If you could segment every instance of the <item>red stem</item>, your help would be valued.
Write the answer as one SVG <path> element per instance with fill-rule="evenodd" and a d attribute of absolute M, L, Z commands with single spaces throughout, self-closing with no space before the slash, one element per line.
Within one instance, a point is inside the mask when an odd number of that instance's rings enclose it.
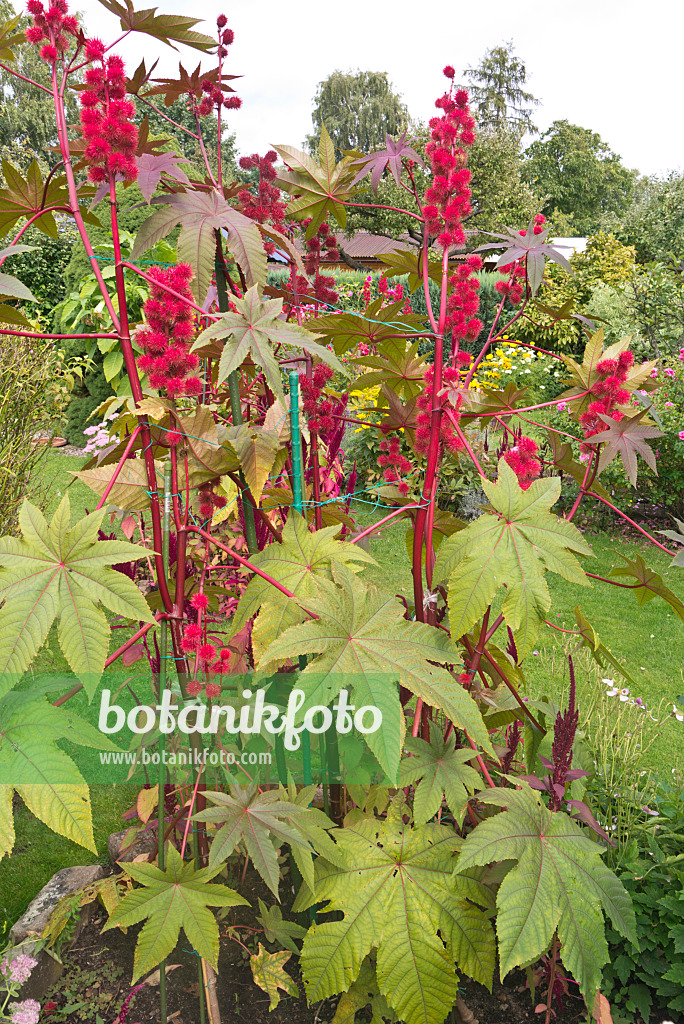
<path fill-rule="evenodd" d="M 669 556 L 673 557 L 672 553 L 663 545 L 654 538 L 646 531 L 631 519 L 623 512 L 614 506 L 611 502 L 592 491 L 588 491 L 588 496 L 595 498 L 612 509 L 648 539 L 656 546 Z"/>
<path fill-rule="evenodd" d="M 20 337 L 35 338 L 41 338 L 57 340 L 64 339 L 95 339 L 99 338 L 118 339 L 119 335 L 110 333 L 65 334 L 56 334 L 15 331 L 2 328 L 0 334 Z"/>
<path fill-rule="evenodd" d="M 204 317 L 215 321 L 220 319 L 220 317 L 207 313 L 207 311 L 173 289 L 161 282 L 151 277 L 134 264 L 125 261 L 121 261 L 121 266 L 131 270 L 150 283 L 175 297 L 189 307 L 193 309 Z"/>

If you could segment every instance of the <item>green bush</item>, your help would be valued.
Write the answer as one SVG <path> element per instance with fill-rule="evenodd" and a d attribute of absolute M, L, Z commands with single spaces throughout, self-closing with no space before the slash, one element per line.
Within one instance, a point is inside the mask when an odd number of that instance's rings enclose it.
<path fill-rule="evenodd" d="M 0 346 L 0 536 L 13 532 L 16 526 L 18 510 L 37 467 L 49 446 L 34 444 L 36 434 L 49 433 L 61 429 L 62 418 L 73 379 L 64 365 L 62 354 L 52 344 L 34 340 L 6 336 Z"/>

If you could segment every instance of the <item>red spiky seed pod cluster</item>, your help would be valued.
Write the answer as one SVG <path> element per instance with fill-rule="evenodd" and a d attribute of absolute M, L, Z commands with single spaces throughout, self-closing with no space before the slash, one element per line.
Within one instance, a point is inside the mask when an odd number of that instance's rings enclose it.
<path fill-rule="evenodd" d="M 263 224 L 269 222 L 280 232 L 285 232 L 285 216 L 286 204 L 282 202 L 280 190 L 271 183 L 276 179 L 275 163 L 278 155 L 271 149 L 263 157 L 256 153 L 249 156 L 240 157 L 239 166 L 245 170 L 257 170 L 260 176 L 256 194 L 246 188 L 237 193 L 241 204 L 241 212 L 252 220 Z M 275 243 L 266 240 L 263 247 L 267 255 L 272 255 L 276 248 Z"/>
<path fill-rule="evenodd" d="M 158 283 L 151 286 L 151 295 L 142 308 L 147 324 L 136 334 L 136 341 L 143 349 L 144 353 L 138 360 L 139 369 L 149 377 L 150 385 L 157 390 L 165 392 L 170 399 L 182 396 L 197 397 L 202 393 L 203 385 L 199 377 L 192 375 L 199 362 L 198 357 L 189 351 L 195 333 L 194 314 L 191 308 L 179 298 L 175 297 L 158 285 L 164 285 L 191 301 L 195 301 L 189 286 L 193 269 L 187 264 L 181 263 L 170 268 L 154 267 L 148 273 Z"/>
<path fill-rule="evenodd" d="M 541 462 L 536 458 L 539 448 L 534 439 L 521 435 L 516 444 L 504 453 L 503 458 L 515 473 L 522 490 L 528 490 L 533 480 L 537 478 L 541 472 L 542 467 Z"/>
<path fill-rule="evenodd" d="M 208 79 L 201 82 L 202 97 L 196 108 L 198 114 L 203 117 L 222 106 L 228 109 L 239 109 L 243 101 L 236 95 L 225 96 L 220 85 Z M 234 42 L 234 33 L 232 29 L 227 28 L 227 18 L 225 14 L 221 14 L 217 18 L 218 38 L 219 42 L 218 49 L 219 64 L 228 54 L 228 47 Z M 192 102 L 196 102 L 193 96 Z"/>
<path fill-rule="evenodd" d="M 450 293 L 447 300 L 446 315 L 444 330 L 452 333 L 452 351 L 457 352 L 459 339 L 472 341 L 477 338 L 483 327 L 482 321 L 475 315 L 479 308 L 479 280 L 473 274 L 482 269 L 482 260 L 477 256 L 469 255 L 464 262 L 449 278 Z"/>
<path fill-rule="evenodd" d="M 323 390 L 333 376 L 333 369 L 324 363 L 320 363 L 315 366 L 311 377 L 300 375 L 299 382 L 303 398 L 303 410 L 308 419 L 308 429 L 319 434 L 331 431 L 335 428 L 335 422 L 332 416 L 333 403 L 324 395 Z"/>
<path fill-rule="evenodd" d="M 423 210 L 429 232 L 438 236 L 437 242 L 445 249 L 466 243 L 462 222 L 471 213 L 470 198 L 471 173 L 466 166 L 467 158 L 466 149 L 475 142 L 475 123 L 469 111 L 467 91 L 453 90 L 453 78 L 449 91 L 437 100 L 435 106 L 442 111 L 442 115 L 429 120 L 430 140 L 426 147 L 426 154 L 430 162 L 433 180 L 425 195 L 426 205 Z"/>
<path fill-rule="evenodd" d="M 68 37 L 77 35 L 79 31 L 78 20 L 73 16 L 68 14 L 68 7 L 65 0 L 54 0 L 46 11 L 40 0 L 28 0 L 27 9 L 33 19 L 25 33 L 27 41 L 36 46 L 41 46 L 40 54 L 43 60 L 53 65 L 70 47 L 72 41 Z"/>
<path fill-rule="evenodd" d="M 520 261 L 513 264 L 508 264 L 500 268 L 500 273 L 506 276 L 507 280 L 500 280 L 495 283 L 495 290 L 501 295 L 507 297 L 509 302 L 513 305 L 517 305 L 522 301 L 523 295 L 526 285 L 526 271 L 524 262 Z"/>
<path fill-rule="evenodd" d="M 227 499 L 215 493 L 212 482 L 208 482 L 198 489 L 199 507 L 199 513 L 202 518 L 207 521 L 211 520 L 214 514 L 214 510 L 224 508 L 227 503 Z"/>
<path fill-rule="evenodd" d="M 414 448 L 418 454 L 424 455 L 428 452 L 431 430 L 431 413 L 433 397 L 434 368 L 430 365 L 425 374 L 425 388 L 416 400 L 417 412 Z M 440 441 L 451 454 L 458 454 L 466 449 L 454 426 L 460 420 L 461 394 L 457 396 L 454 404 L 445 393 L 442 402 L 443 412 L 440 423 Z M 443 371 L 443 380 L 445 387 L 451 386 L 455 388 L 461 384 L 461 370 L 457 367 L 444 366 Z M 462 352 L 457 355 L 457 361 L 461 367 L 467 366 L 471 358 L 469 353 Z"/>
<path fill-rule="evenodd" d="M 322 262 L 339 260 L 339 252 L 337 239 L 330 231 L 330 227 L 327 222 L 323 222 L 313 237 L 304 241 L 305 251 L 303 262 L 306 270 L 313 279 L 314 289 L 314 296 L 318 301 L 331 305 L 338 303 L 339 296 L 335 289 L 335 281 L 334 277 L 319 273 Z M 311 223 L 311 218 L 306 218 L 301 223 L 305 231 Z"/>
<path fill-rule="evenodd" d="M 616 422 L 620 422 L 624 415 L 616 406 L 627 403 L 630 399 L 630 391 L 623 387 L 627 379 L 629 371 L 634 362 L 634 355 L 629 351 L 624 351 L 615 359 L 610 358 L 599 361 L 596 367 L 599 378 L 593 385 L 590 392 L 593 399 L 586 412 L 580 415 L 580 423 L 584 429 L 584 434 L 586 438 L 606 430 L 605 424 L 599 417 L 599 413 L 608 416 Z M 591 452 L 595 450 L 595 445 L 580 446 L 583 452 Z"/>
<path fill-rule="evenodd" d="M 110 175 L 119 175 L 126 181 L 136 181 L 138 174 L 135 153 L 138 141 L 138 130 L 133 121 L 136 112 L 134 104 L 126 99 L 126 78 L 123 60 L 119 56 L 113 55 L 105 59 L 103 45 L 97 40 L 90 40 L 85 52 L 95 55 L 91 59 L 98 62 L 85 70 L 85 87 L 80 94 L 81 112 L 80 117 L 82 134 L 86 142 L 85 158 L 89 165 L 88 176 L 90 181 L 100 183 L 107 180 Z"/>
<path fill-rule="evenodd" d="M 412 462 L 401 453 L 400 437 L 395 434 L 388 438 L 383 438 L 379 446 L 382 453 L 378 458 L 378 464 L 384 469 L 383 479 L 390 483 L 397 483 L 399 492 L 403 496 L 408 495 L 409 487 L 407 481 L 400 479 L 413 469 Z"/>

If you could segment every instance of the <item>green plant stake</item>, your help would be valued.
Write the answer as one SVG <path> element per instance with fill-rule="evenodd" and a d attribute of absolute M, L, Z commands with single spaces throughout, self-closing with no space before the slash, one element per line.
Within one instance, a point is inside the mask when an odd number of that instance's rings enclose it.
<path fill-rule="evenodd" d="M 166 737 L 164 733 L 160 732 L 159 742 L 160 756 L 158 783 L 158 866 L 161 871 L 165 871 L 165 845 L 164 838 L 165 816 L 165 792 L 166 770 L 164 759 Z M 164 497 L 162 527 L 162 559 L 164 574 L 168 574 L 170 517 L 172 497 L 172 468 L 170 459 L 167 459 L 164 466 Z M 163 618 L 160 625 L 160 641 L 159 694 L 160 704 L 166 687 L 167 677 L 166 667 L 168 643 L 168 622 Z M 161 1021 L 166 1021 L 166 977 L 165 972 L 166 958 L 160 964 L 160 979 L 159 984 Z"/>

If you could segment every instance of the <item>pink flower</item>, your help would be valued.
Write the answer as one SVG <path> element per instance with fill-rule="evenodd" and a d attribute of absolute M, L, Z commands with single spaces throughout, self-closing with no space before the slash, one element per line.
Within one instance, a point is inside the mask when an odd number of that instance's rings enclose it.
<path fill-rule="evenodd" d="M 33 999 L 29 999 L 18 1003 L 13 1003 L 8 1007 L 11 1017 L 12 1024 L 37 1024 L 40 1013 L 40 1003 Z"/>
<path fill-rule="evenodd" d="M 684 348 L 682 348 L 679 353 L 679 357 L 678 357 L 680 361 L 684 361 Z"/>
<path fill-rule="evenodd" d="M 679 432 L 679 436 L 678 434 L 680 440 L 684 440 L 684 430 L 683 430 Z"/>
<path fill-rule="evenodd" d="M 670 408 L 674 407 L 674 403 L 668 401 L 668 402 L 665 403 L 665 408 Z"/>
<path fill-rule="evenodd" d="M 675 372 L 673 368 L 667 367 L 664 372 L 666 376 L 671 377 L 675 376 Z"/>
<path fill-rule="evenodd" d="M 557 408 L 560 411 L 565 411 L 567 408 L 567 402 L 563 401 L 562 401 L 558 403 Z"/>
<path fill-rule="evenodd" d="M 650 375 L 652 378 L 656 378 L 658 376 L 658 372 L 657 368 L 654 367 Z"/>

